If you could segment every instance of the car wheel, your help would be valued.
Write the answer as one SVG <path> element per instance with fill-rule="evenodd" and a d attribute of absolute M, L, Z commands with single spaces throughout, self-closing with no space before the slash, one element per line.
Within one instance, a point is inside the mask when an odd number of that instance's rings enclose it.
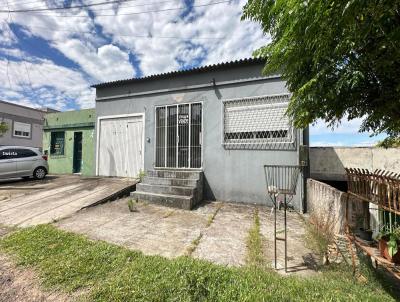
<path fill-rule="evenodd" d="M 47 172 L 45 168 L 41 167 L 39 167 L 34 170 L 33 177 L 36 179 L 44 179 L 46 175 Z"/>

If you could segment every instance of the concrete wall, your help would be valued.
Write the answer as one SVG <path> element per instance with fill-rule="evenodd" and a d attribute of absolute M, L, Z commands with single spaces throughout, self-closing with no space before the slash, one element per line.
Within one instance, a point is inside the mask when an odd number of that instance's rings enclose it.
<path fill-rule="evenodd" d="M 7 145 L 24 146 L 40 148 L 42 147 L 42 134 L 43 126 L 42 128 L 44 117 L 47 112 L 40 110 L 18 105 L 6 102 L 0 101 L 0 122 L 5 121 L 8 125 L 9 129 L 4 135 L 0 137 L 0 145 Z M 18 137 L 13 135 L 13 128 L 14 122 L 20 122 L 32 125 L 31 126 L 31 138 L 24 138 Z"/>
<path fill-rule="evenodd" d="M 336 234 L 344 234 L 346 227 L 346 212 L 348 217 L 348 221 L 350 228 L 361 227 L 360 219 L 362 219 L 364 211 L 369 209 L 364 207 L 368 205 L 367 204 L 350 196 L 348 198 L 347 193 L 338 190 L 324 183 L 311 179 L 307 179 L 307 207 L 308 211 L 311 215 L 313 214 L 320 219 L 332 226 Z M 346 206 L 347 200 L 349 204 L 346 211 Z"/>
<path fill-rule="evenodd" d="M 344 167 L 354 167 L 367 169 L 371 171 L 379 169 L 400 173 L 400 148 L 391 148 L 387 149 L 374 147 L 310 147 L 310 167 L 311 177 L 315 179 L 326 180 L 346 181 Z"/>
<path fill-rule="evenodd" d="M 54 174 L 68 174 L 73 173 L 74 132 L 82 132 L 82 161 L 81 174 L 89 176 L 94 174 L 94 137 L 95 133 L 94 131 L 95 113 L 94 109 L 85 109 L 87 110 L 72 111 L 60 113 L 54 113 L 46 115 L 43 138 L 43 150 L 48 150 L 49 173 Z M 51 155 L 50 152 L 51 131 L 65 131 L 65 140 L 64 155 Z"/>
<path fill-rule="evenodd" d="M 297 139 L 296 145 L 293 150 L 225 150 L 221 143 L 222 131 L 222 101 L 226 99 L 287 93 L 284 81 L 276 77 L 269 79 L 261 77 L 262 64 L 231 68 L 225 70 L 210 71 L 188 75 L 172 76 L 168 78 L 113 86 L 97 89 L 96 113 L 97 117 L 133 113 L 145 113 L 145 154 L 145 170 L 154 169 L 155 152 L 154 148 L 155 138 L 155 106 L 160 105 L 193 102 L 203 102 L 203 168 L 205 179 L 205 198 L 209 200 L 216 200 L 252 203 L 263 203 L 270 202 L 266 194 L 266 186 L 263 164 L 298 164 L 298 146 L 303 143 L 303 131 L 296 131 Z M 294 199 L 294 205 L 298 208 L 302 208 L 302 203 L 304 184 L 303 179 L 299 179 L 298 188 L 299 193 Z M 234 81 L 234 84 L 226 84 L 227 81 Z"/>

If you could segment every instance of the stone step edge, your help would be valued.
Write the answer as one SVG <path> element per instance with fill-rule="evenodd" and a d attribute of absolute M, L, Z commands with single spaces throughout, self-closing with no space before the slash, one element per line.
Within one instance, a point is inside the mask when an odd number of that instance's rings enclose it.
<path fill-rule="evenodd" d="M 198 181 L 199 183 L 199 179 L 189 178 L 180 178 L 164 177 L 160 177 L 148 176 L 144 176 L 143 181 L 140 183 L 146 183 L 144 182 L 147 178 L 150 179 L 164 179 L 178 181 L 191 181 L 196 182 L 196 186 Z M 181 186 L 184 187 L 188 187 L 186 186 Z"/>
<path fill-rule="evenodd" d="M 152 186 L 156 187 L 171 188 L 185 189 L 189 189 L 196 190 L 197 188 L 198 187 L 184 186 L 177 186 L 167 185 L 155 184 L 151 184 L 140 182 L 142 183 L 138 183 L 137 185 Z"/>
<path fill-rule="evenodd" d="M 144 177 L 160 178 L 169 179 L 174 179 L 193 180 L 200 180 L 203 172 L 198 172 L 180 171 L 169 171 L 157 170 L 153 170 L 149 173 L 147 172 Z M 168 172 L 176 173 L 193 174 L 195 174 L 188 177 L 176 177 L 177 175 L 175 174 L 174 177 L 162 176 L 151 175 L 152 173 L 153 172 L 165 172 L 170 173 Z"/>
<path fill-rule="evenodd" d="M 135 196 L 136 194 L 145 195 L 149 195 L 162 197 L 169 198 L 185 199 L 189 200 L 193 199 L 193 196 L 176 195 L 168 194 L 154 193 L 139 191 L 133 191 L 135 192 L 131 192 L 130 196 Z"/>

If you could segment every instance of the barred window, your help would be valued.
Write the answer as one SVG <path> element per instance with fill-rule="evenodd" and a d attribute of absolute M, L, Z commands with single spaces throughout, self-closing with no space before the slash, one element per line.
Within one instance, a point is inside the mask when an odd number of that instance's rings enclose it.
<path fill-rule="evenodd" d="M 288 106 L 289 98 L 288 94 L 280 95 L 255 97 L 225 101 L 223 103 L 223 144 L 225 148 L 245 149 L 249 148 L 254 149 L 280 149 L 293 147 L 295 141 L 293 128 L 289 119 L 285 114 Z"/>

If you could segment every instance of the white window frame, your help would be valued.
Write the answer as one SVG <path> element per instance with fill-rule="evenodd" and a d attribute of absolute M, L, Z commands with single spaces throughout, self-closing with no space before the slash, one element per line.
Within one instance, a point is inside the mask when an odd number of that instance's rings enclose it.
<path fill-rule="evenodd" d="M 30 139 L 32 135 L 32 124 L 28 123 L 19 122 L 17 121 L 13 121 L 13 136 L 16 137 L 21 138 Z M 16 131 L 27 132 L 25 131 L 24 131 L 16 129 L 19 124 L 20 127 L 24 127 L 29 126 L 29 136 L 20 135 L 16 134 Z M 26 130 L 25 128 L 24 130 Z"/>
<path fill-rule="evenodd" d="M 232 141 L 227 141 L 225 137 L 225 109 L 226 103 L 233 102 L 239 102 L 256 100 L 261 100 L 267 98 L 282 97 L 284 96 L 290 99 L 291 95 L 290 93 L 283 93 L 281 94 L 276 94 L 257 96 L 240 98 L 228 99 L 222 101 L 221 116 L 221 123 L 222 127 L 221 136 L 221 143 L 224 148 L 241 149 L 253 149 L 250 147 L 254 147 L 256 149 L 287 149 L 287 145 L 293 145 L 296 143 L 295 130 L 293 125 L 288 125 L 288 136 L 290 139 L 279 140 L 279 138 L 266 138 L 262 140 L 255 141 L 250 137 L 246 143 L 246 139 L 238 139 L 238 142 Z M 243 108 L 243 110 L 251 109 L 250 107 L 270 107 L 272 108 L 277 105 L 288 104 L 288 102 L 278 102 L 275 104 L 260 104 L 245 106 L 248 108 Z"/>

